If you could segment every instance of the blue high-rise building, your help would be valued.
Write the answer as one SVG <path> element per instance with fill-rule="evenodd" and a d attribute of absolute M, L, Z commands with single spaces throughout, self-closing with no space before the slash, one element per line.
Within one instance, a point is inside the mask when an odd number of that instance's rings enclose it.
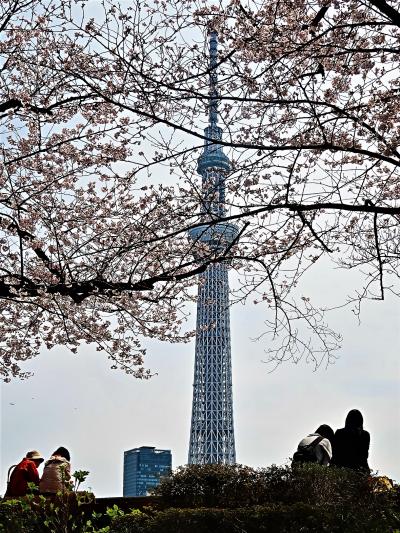
<path fill-rule="evenodd" d="M 172 456 L 170 450 L 160 450 L 153 447 L 144 446 L 132 449 L 124 452 L 123 497 L 136 496 L 146 496 L 152 488 L 156 487 L 159 483 L 161 478 L 168 475 L 171 471 L 172 467 Z"/>
<path fill-rule="evenodd" d="M 221 220 L 226 215 L 225 196 L 225 177 L 230 168 L 230 161 L 223 151 L 220 142 L 222 138 L 222 130 L 218 125 L 217 35 L 214 31 L 210 36 L 210 90 L 209 123 L 205 130 L 206 139 L 204 149 L 198 161 L 198 171 L 202 178 L 201 224 L 188 232 L 193 243 L 199 242 L 209 250 L 211 256 L 219 257 L 219 261 L 211 263 L 199 277 L 193 397 L 191 426 L 188 463 L 193 464 L 221 463 L 231 464 L 236 462 L 233 417 L 231 355 L 230 331 L 229 290 L 228 274 L 229 262 L 222 260 L 229 252 L 238 236 L 238 228 Z"/>

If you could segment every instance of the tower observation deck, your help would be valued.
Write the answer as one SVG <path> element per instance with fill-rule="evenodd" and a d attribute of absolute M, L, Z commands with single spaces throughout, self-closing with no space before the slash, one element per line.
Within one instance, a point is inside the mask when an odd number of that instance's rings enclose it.
<path fill-rule="evenodd" d="M 233 415 L 231 356 L 228 264 L 225 260 L 208 266 L 204 273 L 200 274 L 198 292 L 193 399 L 188 464 L 222 463 L 231 464 L 236 462 Z M 222 139 L 222 130 L 218 125 L 217 34 L 213 31 L 210 35 L 210 87 L 209 124 L 204 130 L 206 139 L 203 151 L 198 161 L 198 171 L 202 178 L 202 192 L 201 215 L 202 224 L 189 232 L 190 239 L 208 246 L 211 252 L 223 253 L 239 234 L 235 225 L 217 221 L 226 215 L 225 196 L 225 177 L 230 168 L 230 162 L 219 143 Z"/>

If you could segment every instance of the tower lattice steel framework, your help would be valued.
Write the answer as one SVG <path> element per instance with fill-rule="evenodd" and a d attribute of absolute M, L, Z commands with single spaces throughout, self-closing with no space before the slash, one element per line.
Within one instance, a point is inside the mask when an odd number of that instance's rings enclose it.
<path fill-rule="evenodd" d="M 192 464 L 220 463 L 231 464 L 236 462 L 233 416 L 231 356 L 229 296 L 228 262 L 213 263 L 199 276 L 193 397 L 190 439 L 188 462 Z M 210 33 L 210 91 L 209 124 L 205 131 L 206 142 L 198 163 L 198 171 L 202 178 L 202 203 L 201 207 L 202 225 L 193 229 L 189 233 L 191 240 L 205 244 L 212 252 L 216 251 L 221 253 L 229 247 L 239 234 L 236 225 L 218 222 L 226 213 L 225 200 L 225 176 L 230 167 L 229 160 L 218 143 L 222 138 L 222 129 L 218 127 L 217 52 L 217 33 Z"/>

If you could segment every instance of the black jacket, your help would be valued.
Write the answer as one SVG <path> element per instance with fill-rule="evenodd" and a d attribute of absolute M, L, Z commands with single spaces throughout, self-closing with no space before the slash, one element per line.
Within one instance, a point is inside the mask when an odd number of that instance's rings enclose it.
<path fill-rule="evenodd" d="M 367 431 L 360 429 L 355 429 L 343 428 L 336 431 L 333 443 L 333 455 L 331 464 L 341 467 L 345 467 L 357 470 L 363 470 L 369 473 L 368 457 L 370 441 L 370 435 Z"/>

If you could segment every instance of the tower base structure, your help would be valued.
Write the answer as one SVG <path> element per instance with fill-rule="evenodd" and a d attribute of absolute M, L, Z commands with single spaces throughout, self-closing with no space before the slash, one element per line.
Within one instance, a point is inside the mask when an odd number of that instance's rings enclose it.
<path fill-rule="evenodd" d="M 189 455 L 188 464 L 211 464 L 216 463 L 231 464 L 236 462 L 233 417 L 232 384 L 230 332 L 228 265 L 224 263 L 209 266 L 205 272 L 200 275 L 198 297 L 196 348 L 193 393 L 193 400 Z"/>

